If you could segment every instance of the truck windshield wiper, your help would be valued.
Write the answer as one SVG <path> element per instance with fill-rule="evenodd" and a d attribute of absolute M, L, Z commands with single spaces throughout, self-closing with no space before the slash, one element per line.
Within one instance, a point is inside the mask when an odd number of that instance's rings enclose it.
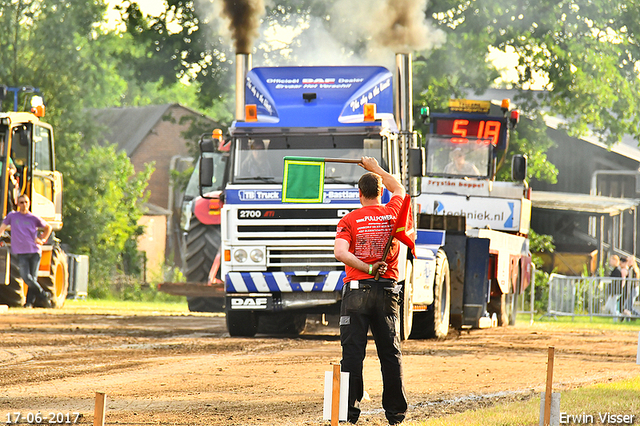
<path fill-rule="evenodd" d="M 269 176 L 265 177 L 261 176 L 255 176 L 253 177 L 237 177 L 236 176 L 235 181 L 244 181 L 257 180 L 267 182 L 273 182 L 275 181 L 275 177 Z"/>
<path fill-rule="evenodd" d="M 354 183 L 352 182 L 348 182 L 344 180 L 345 178 L 341 176 L 327 176 L 329 177 L 325 177 L 325 182 L 332 183 Z"/>

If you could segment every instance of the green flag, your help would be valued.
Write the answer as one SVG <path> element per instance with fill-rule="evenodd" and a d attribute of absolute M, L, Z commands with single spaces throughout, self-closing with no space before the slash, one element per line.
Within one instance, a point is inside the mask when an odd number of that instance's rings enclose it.
<path fill-rule="evenodd" d="M 286 203 L 321 203 L 323 200 L 324 178 L 324 172 L 325 164 L 323 158 L 285 156 L 284 159 L 284 172 L 282 192 L 282 201 Z"/>

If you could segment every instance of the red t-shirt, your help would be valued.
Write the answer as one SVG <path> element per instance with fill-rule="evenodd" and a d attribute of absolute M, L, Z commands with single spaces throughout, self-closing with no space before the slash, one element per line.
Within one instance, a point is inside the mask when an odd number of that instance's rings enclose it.
<path fill-rule="evenodd" d="M 403 198 L 395 195 L 386 205 L 367 206 L 351 212 L 342 218 L 338 224 L 336 238 L 344 239 L 349 242 L 349 251 L 359 259 L 368 264 L 372 264 L 381 260 L 386 245 L 401 207 Z M 383 278 L 398 279 L 398 260 L 399 242 L 394 239 L 386 261 L 388 266 Z M 373 276 L 349 266 L 345 265 L 346 274 L 345 283 L 355 280 L 360 280 L 373 278 Z"/>

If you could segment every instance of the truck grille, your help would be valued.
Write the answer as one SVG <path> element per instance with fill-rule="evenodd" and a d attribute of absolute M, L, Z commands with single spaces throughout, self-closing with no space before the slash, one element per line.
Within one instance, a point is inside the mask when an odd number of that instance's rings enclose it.
<path fill-rule="evenodd" d="M 273 247 L 267 250 L 267 265 L 268 271 L 283 271 L 287 272 L 320 270 L 324 271 L 337 270 L 344 270 L 343 264 L 335 259 L 333 251 L 333 247 L 329 248 L 325 247 L 306 247 L 302 248 L 298 247 Z"/>
<path fill-rule="evenodd" d="M 238 227 L 238 240 L 248 241 L 257 240 L 277 240 L 281 239 L 286 235 L 295 235 L 295 239 L 300 240 L 314 240 L 331 238 L 335 237 L 336 225 L 243 225 Z"/>

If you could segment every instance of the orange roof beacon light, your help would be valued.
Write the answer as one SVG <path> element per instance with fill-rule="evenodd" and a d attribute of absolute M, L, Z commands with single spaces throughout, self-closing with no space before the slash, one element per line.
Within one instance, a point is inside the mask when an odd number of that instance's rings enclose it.
<path fill-rule="evenodd" d="M 506 98 L 501 101 L 501 109 L 505 115 L 507 115 L 506 114 L 510 107 L 510 99 Z"/>
<path fill-rule="evenodd" d="M 248 104 L 250 105 L 245 105 L 245 121 L 248 122 L 256 122 L 257 120 L 257 105 L 253 104 Z"/>
<path fill-rule="evenodd" d="M 365 103 L 363 107 L 364 117 L 364 121 L 375 121 L 376 105 L 377 104 L 369 103 Z"/>
<path fill-rule="evenodd" d="M 212 132 L 212 138 L 218 140 L 222 139 L 222 134 L 223 134 L 221 129 L 214 129 Z"/>
<path fill-rule="evenodd" d="M 31 112 L 35 115 L 40 118 L 45 116 L 45 107 L 42 96 L 33 96 L 31 99 Z"/>

